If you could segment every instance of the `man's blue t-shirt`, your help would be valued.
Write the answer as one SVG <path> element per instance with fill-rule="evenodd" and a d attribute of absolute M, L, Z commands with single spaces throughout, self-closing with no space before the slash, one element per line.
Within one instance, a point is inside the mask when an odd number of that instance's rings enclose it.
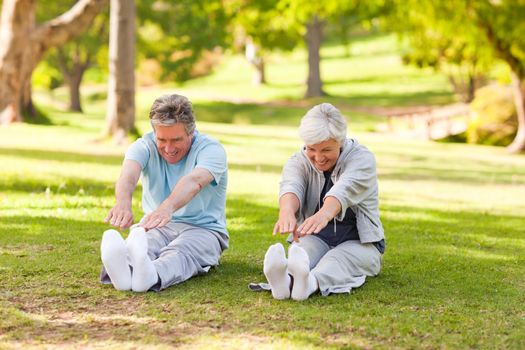
<path fill-rule="evenodd" d="M 173 213 L 171 222 L 182 222 L 212 230 L 228 235 L 226 227 L 225 211 L 227 180 L 227 162 L 225 150 L 217 140 L 202 134 L 195 130 L 190 149 L 187 155 L 174 165 L 165 161 L 159 153 L 156 144 L 155 136 L 153 132 L 148 133 L 133 143 L 127 151 L 125 156 L 125 160 L 133 160 L 139 163 L 142 169 L 142 184 L 143 188 L 142 203 L 145 214 L 149 214 L 159 207 L 162 202 L 168 197 L 179 180 L 197 167 L 207 169 L 213 176 L 212 182 L 206 186 L 186 205 Z"/>

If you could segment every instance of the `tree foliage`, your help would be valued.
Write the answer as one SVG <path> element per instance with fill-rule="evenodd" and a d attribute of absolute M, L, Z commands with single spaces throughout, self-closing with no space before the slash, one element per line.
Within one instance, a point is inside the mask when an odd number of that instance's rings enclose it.
<path fill-rule="evenodd" d="M 279 8 L 280 0 L 266 0 L 252 1 L 234 0 L 228 6 L 233 19 L 232 24 L 240 27 L 244 35 L 250 37 L 257 46 L 263 51 L 284 50 L 290 50 L 294 48 L 301 39 L 298 29 L 299 27 L 286 20 Z"/>
<path fill-rule="evenodd" d="M 226 29 L 230 18 L 220 0 L 182 0 L 175 2 L 167 0 L 144 0 L 137 3 L 137 11 L 140 28 L 137 37 L 137 43 L 139 51 L 143 58 L 152 58 L 158 61 L 162 69 L 161 79 L 181 82 L 191 78 L 191 72 L 194 65 L 206 50 L 212 50 L 218 47 L 226 45 L 229 35 Z"/>
<path fill-rule="evenodd" d="M 471 25 L 460 25 L 462 35 L 456 35 L 458 26 L 465 14 L 454 1 L 429 3 L 431 2 L 413 2 L 409 4 L 405 3 L 396 7 L 396 15 L 390 23 L 395 28 L 406 38 L 409 44 L 408 48 L 403 54 L 403 59 L 405 63 L 413 64 L 419 67 L 431 67 L 446 74 L 460 99 L 469 102 L 473 99 L 475 89 L 484 84 L 486 73 L 490 68 L 494 60 L 494 55 L 486 40 L 480 40 L 478 29 Z M 442 20 L 445 13 L 447 20 Z"/>

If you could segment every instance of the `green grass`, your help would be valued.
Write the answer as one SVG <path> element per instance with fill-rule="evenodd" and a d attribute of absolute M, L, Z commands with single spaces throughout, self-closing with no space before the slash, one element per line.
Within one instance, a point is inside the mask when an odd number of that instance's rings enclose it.
<path fill-rule="evenodd" d="M 276 301 L 267 293 L 248 292 L 248 282 L 263 281 L 262 262 L 268 245 L 285 239 L 270 234 L 277 216 L 277 194 L 281 167 L 291 153 L 301 146 L 295 126 L 307 107 L 316 101 L 299 101 L 300 88 L 294 88 L 287 103 L 281 103 L 283 88 L 269 87 L 263 100 L 255 92 L 249 104 L 215 100 L 205 94 L 206 89 L 222 91 L 221 99 L 229 94 L 230 84 L 220 85 L 220 73 L 184 87 L 194 96 L 199 130 L 218 138 L 227 149 L 229 165 L 227 219 L 232 241 L 219 266 L 205 276 L 197 277 L 159 293 L 120 292 L 98 283 L 100 237 L 107 226 L 101 221 L 113 203 L 113 184 L 117 177 L 125 147 L 96 141 L 103 124 L 104 101 L 86 101 L 84 115 L 61 112 L 59 90 L 54 101 L 41 92 L 36 96 L 54 125 L 14 125 L 0 130 L 0 348 L 69 348 L 164 349 L 178 347 L 185 349 L 396 349 L 525 349 L 525 229 L 525 155 L 510 155 L 500 148 L 403 140 L 383 134 L 367 132 L 380 120 L 366 115 L 351 120 L 351 133 L 376 153 L 380 190 L 380 210 L 388 241 L 381 274 L 350 295 L 314 296 L 304 302 Z M 431 86 L 440 79 L 423 72 L 395 96 L 382 96 L 390 78 L 380 78 L 361 94 L 363 107 L 385 98 L 385 106 L 401 106 L 412 102 L 413 83 Z M 144 112 L 159 93 L 173 91 L 174 87 L 140 90 L 137 109 Z M 381 37 L 351 46 L 353 50 L 379 50 L 387 39 Z M 341 84 L 342 95 L 359 90 L 352 82 Z M 431 88 L 423 103 L 431 103 L 441 88 Z M 146 118 L 142 112 L 137 123 L 142 132 L 149 130 Z M 140 217 L 140 187 L 134 202 L 135 217 Z M 343 110 L 351 114 L 352 105 L 343 103 Z M 336 60 L 339 53 L 327 51 Z M 369 61 L 364 52 L 361 60 Z"/>

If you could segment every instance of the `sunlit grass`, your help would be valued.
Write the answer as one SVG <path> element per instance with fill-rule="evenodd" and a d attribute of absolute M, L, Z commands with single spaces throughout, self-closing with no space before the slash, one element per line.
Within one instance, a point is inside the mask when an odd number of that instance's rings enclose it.
<path fill-rule="evenodd" d="M 101 220 L 113 202 L 113 183 L 118 175 L 123 148 L 108 148 L 102 143 L 90 148 L 94 131 L 85 131 L 84 138 L 67 137 L 76 127 L 44 127 L 24 125 L 0 129 L 1 184 L 0 189 L 0 275 L 3 281 L 0 329 L 5 334 L 1 344 L 7 347 L 22 344 L 28 348 L 46 344 L 80 346 L 162 348 L 170 344 L 190 349 L 222 347 L 293 348 L 329 349 L 342 348 L 420 348 L 521 348 L 525 339 L 522 304 L 525 281 L 522 271 L 524 259 L 523 216 L 525 209 L 525 157 L 507 155 L 503 149 L 389 139 L 380 134 L 356 133 L 357 137 L 377 154 L 382 216 L 387 236 L 387 251 L 382 274 L 349 296 L 313 297 L 304 303 L 274 301 L 269 294 L 250 293 L 246 287 L 249 282 L 264 280 L 261 269 L 265 249 L 270 244 L 284 238 L 273 238 L 270 233 L 277 214 L 277 192 L 281 166 L 290 154 L 300 147 L 295 128 L 202 123 L 199 129 L 221 140 L 228 152 L 230 168 L 227 209 L 228 225 L 232 238 L 230 249 L 223 256 L 222 264 L 207 276 L 197 278 L 158 294 L 120 293 L 98 284 L 100 234 L 106 227 Z M 134 204 L 135 216 L 140 217 L 140 198 L 137 192 Z M 32 136 L 19 143 L 12 134 Z"/>

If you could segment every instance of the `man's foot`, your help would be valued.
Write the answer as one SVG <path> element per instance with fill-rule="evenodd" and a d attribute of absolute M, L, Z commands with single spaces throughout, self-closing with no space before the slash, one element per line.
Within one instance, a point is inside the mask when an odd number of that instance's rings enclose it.
<path fill-rule="evenodd" d="M 293 277 L 294 281 L 291 293 L 292 299 L 300 301 L 305 300 L 314 292 L 318 289 L 317 279 L 311 274 L 309 264 L 309 257 L 304 249 L 294 244 L 292 244 L 289 249 L 288 270 Z"/>
<path fill-rule="evenodd" d="M 127 261 L 127 250 L 125 242 L 118 231 L 111 229 L 104 232 L 101 244 L 101 259 L 107 273 L 114 287 L 118 290 L 126 291 L 131 289 L 131 271 Z"/>
<path fill-rule="evenodd" d="M 131 231 L 126 241 L 128 252 L 133 270 L 131 278 L 131 289 L 136 292 L 145 292 L 147 291 L 158 282 L 158 275 L 154 265 L 147 254 L 148 248 L 148 240 L 144 228 L 138 227 Z"/>
<path fill-rule="evenodd" d="M 284 247 L 281 243 L 277 243 L 271 246 L 270 246 L 265 255 L 263 271 L 271 287 L 272 296 L 276 299 L 286 299 L 290 297 L 290 281 L 291 279 L 287 272 L 287 264 Z"/>

